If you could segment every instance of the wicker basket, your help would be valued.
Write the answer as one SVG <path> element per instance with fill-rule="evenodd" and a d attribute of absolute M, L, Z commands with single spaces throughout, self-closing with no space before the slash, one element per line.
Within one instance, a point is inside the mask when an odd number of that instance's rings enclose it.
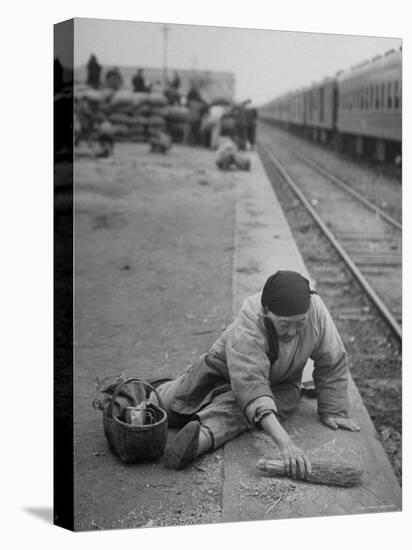
<path fill-rule="evenodd" d="M 110 401 L 103 410 L 103 425 L 105 434 L 110 448 L 123 462 L 127 463 L 154 460 L 162 456 L 165 448 L 167 436 L 167 416 L 160 397 L 156 390 L 148 383 L 136 378 L 130 378 L 120 383 L 116 388 Z M 150 410 L 155 423 L 138 426 L 134 426 L 125 422 L 113 413 L 113 407 L 121 387 L 131 382 L 139 382 L 148 387 L 151 392 L 154 392 L 158 401 L 158 405 L 150 403 L 147 408 Z"/>

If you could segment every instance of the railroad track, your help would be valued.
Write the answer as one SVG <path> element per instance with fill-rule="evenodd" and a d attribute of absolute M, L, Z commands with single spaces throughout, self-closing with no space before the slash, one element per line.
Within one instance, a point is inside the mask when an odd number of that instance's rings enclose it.
<path fill-rule="evenodd" d="M 401 318 L 402 314 L 401 306 L 402 302 L 401 290 L 402 280 L 402 228 L 400 223 L 368 200 L 342 180 L 333 175 L 323 166 L 299 152 L 290 152 L 266 138 L 259 143 L 259 151 L 266 167 L 271 171 L 276 170 L 282 177 L 322 231 L 377 309 L 387 325 L 398 340 L 402 340 Z M 336 272 L 330 278 L 332 282 Z"/>
<path fill-rule="evenodd" d="M 293 155 L 298 159 L 314 169 L 318 173 L 328 179 L 332 183 L 342 189 L 355 198 L 367 208 L 388 222 L 392 226 L 402 232 L 402 224 L 368 199 L 363 195 L 357 191 L 348 183 L 328 170 L 325 166 L 301 152 L 293 151 Z"/>

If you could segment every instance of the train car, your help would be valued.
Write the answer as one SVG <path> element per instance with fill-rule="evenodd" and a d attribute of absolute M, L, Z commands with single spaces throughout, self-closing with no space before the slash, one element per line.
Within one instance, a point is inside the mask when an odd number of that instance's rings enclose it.
<path fill-rule="evenodd" d="M 308 88 L 286 94 L 265 105 L 258 110 L 261 119 L 273 122 L 286 129 L 304 134 L 314 140 L 333 143 L 338 149 L 384 161 L 397 162 L 401 160 L 402 140 L 402 51 L 391 50 L 383 56 L 379 56 L 348 71 L 339 73 L 333 78 L 329 78 Z"/>
<path fill-rule="evenodd" d="M 259 117 L 268 121 L 276 124 L 280 126 L 286 125 L 289 117 L 288 110 L 289 112 L 288 97 L 289 94 L 285 94 L 268 103 L 259 108 Z"/>
<path fill-rule="evenodd" d="M 392 160 L 401 155 L 402 129 L 402 52 L 392 50 L 383 56 L 379 56 L 370 61 L 356 67 L 338 77 L 338 105 L 336 126 L 339 138 L 340 147 L 344 149 L 352 149 L 355 154 L 373 156 L 379 161 Z"/>
<path fill-rule="evenodd" d="M 304 124 L 306 128 L 306 134 L 316 141 L 329 141 L 334 135 L 336 120 L 337 92 L 337 86 L 336 79 L 332 78 L 326 78 L 322 83 L 315 84 L 308 88 L 304 94 Z"/>
<path fill-rule="evenodd" d="M 292 126 L 300 128 L 304 126 L 305 120 L 304 97 L 304 91 L 296 91 L 291 93 L 289 97 L 289 122 Z"/>
<path fill-rule="evenodd" d="M 287 129 L 292 130 L 303 126 L 304 122 L 304 101 L 303 92 L 295 92 L 287 93 L 266 104 L 259 108 L 259 117 Z"/>
<path fill-rule="evenodd" d="M 289 119 L 289 94 L 282 96 L 278 99 L 275 105 L 274 114 L 275 118 L 282 126 L 286 127 Z"/>

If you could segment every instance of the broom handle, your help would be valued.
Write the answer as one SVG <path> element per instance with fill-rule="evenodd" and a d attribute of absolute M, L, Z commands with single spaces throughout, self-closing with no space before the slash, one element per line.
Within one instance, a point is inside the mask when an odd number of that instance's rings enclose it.
<path fill-rule="evenodd" d="M 285 471 L 285 467 L 283 461 L 274 459 L 259 459 L 257 465 L 259 469 L 267 472 L 272 473 L 279 475 L 287 475 Z"/>

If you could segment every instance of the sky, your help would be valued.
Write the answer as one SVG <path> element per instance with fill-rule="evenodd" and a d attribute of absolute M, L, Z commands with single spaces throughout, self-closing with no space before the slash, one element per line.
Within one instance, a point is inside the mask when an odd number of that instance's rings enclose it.
<path fill-rule="evenodd" d="M 283 93 L 318 81 L 389 50 L 402 46 L 399 38 L 381 38 L 362 36 L 294 32 L 169 24 L 167 35 L 167 68 L 230 71 L 236 75 L 236 100 L 250 98 L 257 106 Z M 164 35 L 162 23 L 145 23 L 126 21 L 81 18 L 75 20 L 75 66 L 84 65 L 92 52 L 96 55 L 102 65 L 164 67 Z"/>

